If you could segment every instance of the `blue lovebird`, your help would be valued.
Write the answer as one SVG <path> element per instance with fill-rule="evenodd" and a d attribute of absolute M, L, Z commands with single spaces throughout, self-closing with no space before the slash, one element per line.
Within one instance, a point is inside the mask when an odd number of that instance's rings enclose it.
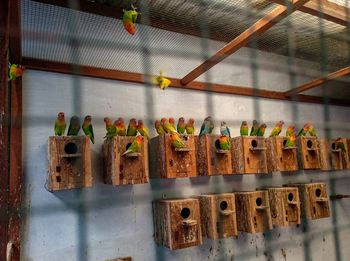
<path fill-rule="evenodd" d="M 207 134 L 211 134 L 214 127 L 214 124 L 211 117 L 209 115 L 204 121 L 201 127 L 201 128 L 199 136 L 201 136 Z"/>

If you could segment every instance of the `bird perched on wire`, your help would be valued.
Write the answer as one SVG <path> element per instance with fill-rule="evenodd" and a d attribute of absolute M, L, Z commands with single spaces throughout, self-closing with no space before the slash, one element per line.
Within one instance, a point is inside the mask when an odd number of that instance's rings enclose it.
<path fill-rule="evenodd" d="M 250 136 L 257 136 L 258 131 L 259 129 L 259 125 L 257 121 L 258 120 L 253 120 L 253 122 L 252 127 L 250 132 Z"/>
<path fill-rule="evenodd" d="M 138 120 L 137 129 L 137 130 L 140 134 L 148 139 L 149 139 L 149 132 L 147 128 L 144 124 L 142 120 Z"/>
<path fill-rule="evenodd" d="M 249 129 L 247 121 L 242 121 L 242 123 L 240 129 L 240 135 L 243 136 L 248 136 Z"/>
<path fill-rule="evenodd" d="M 203 123 L 201 127 L 199 136 L 205 135 L 207 134 L 211 134 L 214 128 L 214 124 L 212 119 L 211 116 L 209 116 L 205 118 Z"/>
<path fill-rule="evenodd" d="M 135 118 L 131 118 L 133 119 L 130 119 L 129 124 L 127 130 L 127 136 L 136 136 L 137 134 L 137 123 Z"/>
<path fill-rule="evenodd" d="M 77 136 L 79 132 L 80 128 L 80 121 L 78 116 L 72 116 L 70 120 L 70 123 L 67 134 L 69 136 Z"/>
<path fill-rule="evenodd" d="M 106 134 L 104 138 L 104 139 L 109 140 L 110 140 L 117 135 L 117 130 L 115 125 L 113 124 L 111 119 L 107 117 L 105 117 L 104 120 L 105 124 Z"/>
<path fill-rule="evenodd" d="M 286 132 L 286 136 L 289 137 L 295 135 L 295 126 L 294 125 L 290 125 L 287 129 Z"/>
<path fill-rule="evenodd" d="M 92 123 L 92 117 L 89 115 L 87 115 L 84 120 L 83 124 L 82 125 L 83 132 L 84 132 L 86 136 L 88 136 L 93 144 L 94 144 L 94 135 Z"/>
<path fill-rule="evenodd" d="M 126 134 L 126 129 L 124 119 L 121 117 L 119 117 L 114 123 L 115 128 L 116 126 L 116 131 L 118 136 L 125 136 Z"/>
<path fill-rule="evenodd" d="M 223 121 L 221 122 L 220 131 L 221 135 L 228 136 L 230 138 L 231 138 L 230 131 L 228 127 L 227 126 L 225 121 Z"/>
<path fill-rule="evenodd" d="M 274 137 L 279 135 L 282 129 L 282 127 L 284 123 L 283 121 L 278 121 L 280 122 L 277 122 L 275 126 L 271 132 L 270 137 Z"/>
<path fill-rule="evenodd" d="M 161 121 L 161 125 L 167 133 L 177 133 L 176 129 L 175 128 L 172 124 L 170 124 L 168 119 L 166 118 L 162 118 Z"/>
<path fill-rule="evenodd" d="M 173 132 L 170 136 L 172 142 L 172 146 L 175 148 L 185 148 L 186 146 L 186 145 L 181 138 L 178 133 Z"/>
<path fill-rule="evenodd" d="M 177 128 L 177 132 L 180 134 L 184 134 L 186 130 L 186 126 L 185 119 L 182 117 L 181 116 L 178 120 Z"/>
<path fill-rule="evenodd" d="M 156 120 L 154 124 L 154 126 L 156 130 L 156 132 L 160 135 L 166 134 L 166 132 L 161 124 L 162 123 L 158 120 Z"/>
<path fill-rule="evenodd" d="M 192 135 L 194 135 L 195 131 L 194 124 L 194 119 L 190 118 L 187 123 L 186 126 L 186 133 Z"/>
<path fill-rule="evenodd" d="M 136 26 L 135 26 L 138 15 L 140 14 L 132 4 L 131 6 L 132 10 L 123 10 L 123 18 L 122 16 L 123 25 L 125 29 L 129 34 L 134 35 L 136 31 Z"/>
<path fill-rule="evenodd" d="M 140 152 L 139 151 L 140 149 L 144 140 L 144 137 L 141 135 L 140 135 L 136 137 L 131 144 L 127 149 L 122 155 L 122 156 L 125 155 L 132 153 Z"/>
<path fill-rule="evenodd" d="M 22 76 L 25 70 L 25 67 L 21 65 L 15 64 L 9 64 L 9 81 L 10 81 L 14 80 Z"/>
<path fill-rule="evenodd" d="M 59 112 L 56 120 L 55 121 L 54 129 L 55 133 L 56 136 L 60 136 L 64 135 L 64 134 L 66 127 L 65 116 L 63 112 Z"/>
<path fill-rule="evenodd" d="M 263 123 L 263 124 L 260 125 L 256 136 L 262 136 L 260 137 L 264 136 L 267 125 Z"/>
<path fill-rule="evenodd" d="M 162 71 L 161 70 L 159 76 L 155 77 L 154 76 L 152 81 L 153 83 L 154 84 L 158 86 L 163 90 L 164 90 L 170 86 L 171 82 L 168 78 L 164 77 L 164 72 Z"/>

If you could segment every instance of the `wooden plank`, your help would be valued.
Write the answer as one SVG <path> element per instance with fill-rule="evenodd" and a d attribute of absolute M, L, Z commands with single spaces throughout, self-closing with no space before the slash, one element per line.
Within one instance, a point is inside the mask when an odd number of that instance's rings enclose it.
<path fill-rule="evenodd" d="M 309 0 L 296 0 L 293 4 L 290 10 L 284 6 L 279 6 L 274 9 L 268 14 L 264 17 L 259 20 L 226 45 L 211 57 L 198 66 L 185 76 L 181 80 L 181 84 L 186 85 L 223 60 L 247 44 L 251 39 L 260 35 L 269 29 L 278 22 L 285 17 L 296 10 L 305 3 Z"/>
<path fill-rule="evenodd" d="M 9 155 L 8 151 L 9 145 L 9 125 L 8 121 L 9 117 L 9 103 L 8 98 L 9 94 L 8 81 L 8 58 L 9 36 L 9 18 L 8 9 L 10 0 L 6 1 L 0 1 L 0 260 L 6 260 L 6 252 L 8 237 L 8 201 L 9 195 L 8 191 L 9 167 Z"/>
<path fill-rule="evenodd" d="M 326 77 L 321 78 L 317 79 L 311 81 L 301 85 L 297 87 L 285 92 L 285 95 L 288 97 L 292 96 L 293 94 L 297 94 L 311 89 L 322 85 L 327 82 L 338 78 L 343 77 L 350 74 L 350 66 L 348 66 L 332 73 L 331 73 Z"/>
<path fill-rule="evenodd" d="M 300 6 L 299 11 L 315 16 L 322 18 L 335 23 L 340 24 L 338 25 L 348 26 L 348 15 L 350 11 L 345 7 L 328 1 L 326 0 L 312 0 L 307 3 L 301 7 Z M 272 2 L 282 5 L 286 5 L 286 1 L 284 0 L 269 0 Z"/>

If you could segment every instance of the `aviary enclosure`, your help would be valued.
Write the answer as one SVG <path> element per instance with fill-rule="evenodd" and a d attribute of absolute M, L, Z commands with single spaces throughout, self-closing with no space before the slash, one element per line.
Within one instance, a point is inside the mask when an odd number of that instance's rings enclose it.
<path fill-rule="evenodd" d="M 252 0 L 248 1 L 208 0 L 147 0 L 143 1 L 111 0 L 5 0 L 0 2 L 0 121 L 0 260 L 51 260 L 137 260 L 348 260 L 350 255 L 348 244 L 350 237 L 350 158 L 349 24 L 349 2 L 344 0 Z"/>

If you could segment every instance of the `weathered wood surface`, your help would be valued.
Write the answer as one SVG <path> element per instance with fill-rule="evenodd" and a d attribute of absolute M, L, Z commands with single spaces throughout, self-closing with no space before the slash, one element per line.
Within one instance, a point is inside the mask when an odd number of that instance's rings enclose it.
<path fill-rule="evenodd" d="M 307 137 L 301 136 L 297 138 L 298 154 L 298 161 L 301 169 L 319 169 L 321 168 L 320 159 L 320 148 L 318 139 L 315 137 Z"/>
<path fill-rule="evenodd" d="M 153 202 L 154 231 L 155 229 L 154 237 L 157 244 L 170 248 L 172 250 L 185 248 L 202 244 L 202 238 L 199 199 L 174 199 L 170 200 L 161 200 Z"/>
<path fill-rule="evenodd" d="M 272 222 L 269 202 L 268 191 L 255 191 L 253 192 L 235 192 L 236 208 L 237 218 L 237 222 L 238 230 L 243 232 L 254 233 L 262 232 L 272 229 Z"/>
<path fill-rule="evenodd" d="M 91 162 L 90 141 L 88 137 L 84 136 L 51 136 L 49 139 L 48 150 L 49 164 L 48 189 L 51 191 L 88 187 L 92 187 L 92 173 Z"/>
<path fill-rule="evenodd" d="M 229 175 L 233 174 L 232 163 L 232 156 L 230 152 L 224 153 L 223 152 L 217 144 L 218 144 L 219 135 L 205 135 L 201 136 L 196 136 L 197 165 L 198 173 L 201 176 L 224 175 Z"/>
<path fill-rule="evenodd" d="M 332 164 L 331 161 L 331 153 L 329 141 L 326 139 L 319 139 L 320 157 L 320 169 L 325 171 L 332 170 L 332 165 L 333 165 L 334 167 L 334 163 Z"/>
<path fill-rule="evenodd" d="M 132 261 L 132 258 L 130 257 L 120 257 L 120 258 L 105 260 L 106 261 Z"/>
<path fill-rule="evenodd" d="M 287 226 L 301 223 L 301 218 L 300 201 L 299 197 L 298 188 L 294 187 L 285 187 L 281 188 L 268 188 L 267 190 L 269 194 L 272 221 L 273 225 L 278 226 Z"/>
<path fill-rule="evenodd" d="M 268 172 L 267 167 L 266 144 L 264 137 L 248 136 L 239 136 L 241 137 L 236 137 L 231 140 L 232 144 L 232 161 L 233 169 L 234 173 L 241 174 L 264 174 Z"/>
<path fill-rule="evenodd" d="M 235 203 L 235 195 L 232 193 L 225 193 L 223 194 L 213 194 L 203 195 L 199 196 L 200 204 L 201 221 L 202 229 L 203 236 L 214 240 L 222 238 L 237 236 L 238 233 L 237 228 L 236 212 Z"/>
<path fill-rule="evenodd" d="M 267 155 L 267 164 L 268 172 L 285 171 L 297 171 L 298 169 L 297 152 L 297 148 L 291 148 L 285 149 L 284 147 L 286 140 L 287 142 L 287 137 L 270 137 L 266 139 Z"/>
<path fill-rule="evenodd" d="M 311 220 L 318 219 L 328 217 L 330 216 L 329 200 L 325 183 L 309 183 L 305 184 L 289 184 L 285 186 L 292 187 L 298 187 L 299 195 L 301 203 L 301 214 L 302 218 L 309 219 L 313 219 Z"/>
<path fill-rule="evenodd" d="M 104 142 L 103 147 L 104 180 L 105 184 L 119 185 L 148 183 L 149 181 L 148 140 L 144 139 L 139 152 L 135 153 L 131 156 L 127 155 L 121 156 L 126 151 L 128 146 L 134 141 L 135 137 L 131 136 L 115 136 L 112 140 Z"/>
<path fill-rule="evenodd" d="M 172 145 L 170 134 L 160 135 L 156 137 L 151 139 L 151 178 L 176 178 L 193 177 L 197 176 L 196 157 L 196 152 L 195 139 L 193 135 L 179 135 L 187 146 L 186 150 L 176 150 Z"/>

